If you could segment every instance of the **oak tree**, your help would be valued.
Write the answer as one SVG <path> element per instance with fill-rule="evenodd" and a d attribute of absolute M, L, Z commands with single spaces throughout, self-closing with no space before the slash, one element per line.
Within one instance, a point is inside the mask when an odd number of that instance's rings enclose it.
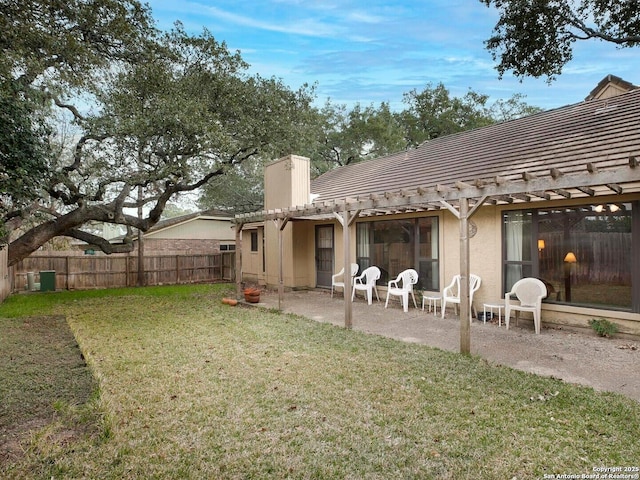
<path fill-rule="evenodd" d="M 158 222 L 167 203 L 181 193 L 196 190 L 215 177 L 221 177 L 250 158 L 274 158 L 298 149 L 300 117 L 305 115 L 312 97 L 306 86 L 293 92 L 278 80 L 247 75 L 245 61 L 206 31 L 196 37 L 186 33 L 179 23 L 172 31 L 163 33 L 151 28 L 147 10 L 132 0 L 77 0 L 73 3 L 32 0 L 24 3 L 6 2 L 13 10 L 12 22 L 24 29 L 27 43 L 1 44 L 7 53 L 5 73 L 21 85 L 27 97 L 39 89 L 52 119 L 62 112 L 72 121 L 71 136 L 49 138 L 55 154 L 46 160 L 47 174 L 38 184 L 38 201 L 26 203 L 10 218 L 4 218 L 12 234 L 9 245 L 9 264 L 14 264 L 54 237 L 65 236 L 88 242 L 107 253 L 130 251 L 134 230 L 145 231 Z M 126 226 L 128 232 L 123 243 L 115 245 L 84 227 L 94 221 Z M 42 50 L 42 55 L 28 53 L 34 48 Z"/>
<path fill-rule="evenodd" d="M 619 47 L 634 47 L 640 44 L 640 6 L 637 0 L 628 1 L 612 0 L 581 0 L 577 1 L 557 0 L 479 0 L 484 4 L 495 7 L 500 15 L 492 35 L 486 43 L 487 49 L 492 53 L 494 60 L 499 60 L 497 68 L 501 78 L 506 71 L 512 71 L 518 77 L 530 76 L 537 77 L 546 76 L 549 81 L 561 73 L 563 67 L 572 59 L 574 42 L 581 40 L 599 40 L 609 42 Z"/>

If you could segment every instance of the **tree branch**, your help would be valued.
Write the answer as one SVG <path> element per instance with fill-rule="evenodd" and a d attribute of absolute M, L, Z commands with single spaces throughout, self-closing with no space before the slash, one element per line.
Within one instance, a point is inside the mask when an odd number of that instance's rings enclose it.
<path fill-rule="evenodd" d="M 74 105 L 62 103 L 62 101 L 57 97 L 53 95 L 52 94 L 52 98 L 56 106 L 67 110 L 71 112 L 75 119 L 82 121 L 86 120 L 85 118 Z"/>
<path fill-rule="evenodd" d="M 75 148 L 74 157 L 74 162 L 70 165 L 63 168 L 63 171 L 66 173 L 72 171 L 77 170 L 82 163 L 82 150 L 87 142 L 91 140 L 95 141 L 100 142 L 108 138 L 108 135 L 96 135 L 88 134 L 81 137 L 78 141 Z"/>
<path fill-rule="evenodd" d="M 125 236 L 122 244 L 113 244 L 107 240 L 99 236 L 77 229 L 72 229 L 65 233 L 66 236 L 83 241 L 90 245 L 98 247 L 103 252 L 107 254 L 120 253 L 128 253 L 134 250 L 134 246 L 131 237 Z"/>

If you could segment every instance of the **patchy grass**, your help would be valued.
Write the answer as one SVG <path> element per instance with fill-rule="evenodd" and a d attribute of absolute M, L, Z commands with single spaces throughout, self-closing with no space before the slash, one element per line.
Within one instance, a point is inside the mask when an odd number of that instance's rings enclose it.
<path fill-rule="evenodd" d="M 640 445 L 640 405 L 617 394 L 603 393 L 503 367 L 490 366 L 483 360 L 374 336 L 256 308 L 228 307 L 219 300 L 230 291 L 224 286 L 130 289 L 92 296 L 67 294 L 63 301 L 50 295 L 49 313 L 65 315 L 100 386 L 100 409 L 109 420 L 104 440 L 46 452 L 31 447 L 19 461 L 0 468 L 0 474 L 14 478 L 303 478 L 314 479 L 337 478 L 451 478 L 541 478 L 546 474 L 590 474 L 596 466 L 635 466 Z M 19 295 L 0 308 L 0 317 L 6 317 L 5 309 L 16 312 L 27 309 Z M 0 319 L 0 328 L 10 321 Z"/>
<path fill-rule="evenodd" d="M 0 320 L 0 422 L 0 465 L 22 458 L 24 450 L 47 442 L 49 451 L 65 444 L 72 443 L 81 438 L 89 440 L 99 433 L 95 428 L 100 423 L 95 407 L 97 384 L 89 371 L 64 317 L 58 316 L 45 316 Z"/>

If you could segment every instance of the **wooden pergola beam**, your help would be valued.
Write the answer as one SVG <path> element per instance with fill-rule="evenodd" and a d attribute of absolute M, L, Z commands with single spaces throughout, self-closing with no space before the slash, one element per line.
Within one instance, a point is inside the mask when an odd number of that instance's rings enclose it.
<path fill-rule="evenodd" d="M 539 192 L 554 191 L 568 198 L 567 194 L 570 189 L 578 190 L 589 196 L 596 196 L 593 186 L 621 185 L 625 183 L 640 183 L 640 169 L 629 166 L 615 169 L 598 169 L 592 173 L 587 172 L 583 173 L 565 174 L 556 169 L 551 170 L 549 176 L 542 176 L 529 177 L 529 181 L 508 181 L 497 176 L 494 184 L 481 182 L 481 188 L 474 184 L 468 184 L 461 190 L 440 184 L 433 188 L 422 188 L 413 195 L 405 196 L 391 192 L 387 195 L 370 195 L 363 198 L 351 199 L 343 203 L 327 202 L 305 205 L 301 211 L 300 207 L 286 213 L 281 209 L 236 215 L 236 221 L 244 223 L 255 222 L 287 216 L 293 218 L 305 216 L 322 215 L 330 216 L 335 212 L 339 213 L 348 210 L 360 210 L 406 208 L 433 208 L 441 206 L 441 200 L 456 202 L 462 197 L 476 199 L 484 197 L 509 202 L 508 197 L 517 196 L 527 202 L 526 196 Z"/>
<path fill-rule="evenodd" d="M 610 183 L 606 185 L 607 187 L 608 188 L 617 194 L 622 194 L 623 192 L 623 188 L 619 185 Z"/>
<path fill-rule="evenodd" d="M 553 192 L 565 198 L 570 199 L 572 196 L 570 192 L 564 189 L 557 189 Z"/>
<path fill-rule="evenodd" d="M 591 188 L 584 186 L 576 186 L 575 188 L 580 191 L 584 193 L 589 196 L 595 196 L 595 191 Z"/>

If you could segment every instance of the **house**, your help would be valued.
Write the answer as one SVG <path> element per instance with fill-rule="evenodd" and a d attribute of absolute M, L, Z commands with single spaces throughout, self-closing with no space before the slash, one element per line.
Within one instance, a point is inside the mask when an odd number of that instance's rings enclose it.
<path fill-rule="evenodd" d="M 236 257 L 244 279 L 284 289 L 329 288 L 332 274 L 354 260 L 363 269 L 372 264 L 383 270 L 378 285 L 383 287 L 402 270 L 414 267 L 420 274 L 418 289 L 441 292 L 455 274 L 482 276 L 482 286 L 474 296 L 475 305 L 499 301 L 518 279 L 531 276 L 543 279 L 549 291 L 542 308 L 542 326 L 587 327 L 589 319 L 604 317 L 618 324 L 621 332 L 640 336 L 640 129 L 640 88 L 609 75 L 583 102 L 478 129 L 437 138 L 408 151 L 332 170 L 311 181 L 308 159 L 291 155 L 268 165 L 265 171 L 265 211 L 235 216 L 242 253 Z M 463 291 L 461 318 L 469 309 L 467 292 Z M 350 326 L 350 302 L 345 302 L 345 326 Z"/>
<path fill-rule="evenodd" d="M 161 220 L 144 233 L 144 248 L 146 252 L 160 255 L 211 254 L 235 250 L 235 236 L 233 220 L 233 215 L 216 209 L 210 209 Z M 101 237 L 115 244 L 123 243 L 125 237 L 122 226 L 99 222 L 91 226 Z M 88 253 L 101 255 L 99 247 L 80 241 L 72 242 L 73 253 L 80 255 Z M 50 255 L 48 251 L 40 251 L 33 255 Z M 133 243 L 137 244 L 137 237 L 133 237 Z M 133 254 L 137 254 L 137 246 L 133 250 Z M 116 256 L 129 254 L 117 254 L 110 254 Z"/>
<path fill-rule="evenodd" d="M 144 234 L 144 247 L 147 252 L 152 251 L 158 254 L 176 255 L 181 254 L 207 254 L 235 250 L 235 235 L 232 214 L 214 209 L 184 215 L 160 221 Z"/>

